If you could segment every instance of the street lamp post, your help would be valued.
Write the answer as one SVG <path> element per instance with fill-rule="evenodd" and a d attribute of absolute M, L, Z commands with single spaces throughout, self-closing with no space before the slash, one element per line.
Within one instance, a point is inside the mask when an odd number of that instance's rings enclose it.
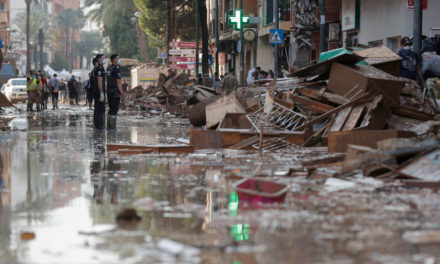
<path fill-rule="evenodd" d="M 31 1 L 33 0 L 25 0 L 26 2 L 26 74 L 29 73 L 31 66 L 31 61 L 30 38 L 30 13 Z"/>

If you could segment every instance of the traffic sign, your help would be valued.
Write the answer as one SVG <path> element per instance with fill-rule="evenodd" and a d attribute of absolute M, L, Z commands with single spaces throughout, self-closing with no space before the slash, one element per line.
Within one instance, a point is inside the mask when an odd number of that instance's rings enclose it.
<path fill-rule="evenodd" d="M 167 57 L 167 53 L 166 52 L 162 52 L 158 47 L 157 51 L 158 49 L 158 58 L 161 59 L 166 59 Z"/>
<path fill-rule="evenodd" d="M 178 57 L 172 56 L 169 58 L 169 62 L 196 62 L 196 58 L 194 57 Z"/>
<path fill-rule="evenodd" d="M 284 42 L 284 30 L 278 29 L 270 29 L 270 32 L 272 35 L 269 42 L 271 44 L 283 44 Z"/>
<path fill-rule="evenodd" d="M 196 42 L 170 42 L 169 45 L 170 48 L 196 48 Z"/>
<path fill-rule="evenodd" d="M 239 42 L 238 40 L 237 47 L 237 52 L 240 53 L 242 49 L 242 44 L 241 39 Z"/>
<path fill-rule="evenodd" d="M 169 64 L 169 69 L 177 69 L 175 70 L 179 69 L 184 70 L 188 69 L 190 70 L 195 69 L 195 64 Z"/>
<path fill-rule="evenodd" d="M 194 49 L 170 49 L 169 52 L 170 55 L 172 56 L 185 57 L 183 56 L 191 57 L 195 57 L 196 55 L 196 50 Z"/>

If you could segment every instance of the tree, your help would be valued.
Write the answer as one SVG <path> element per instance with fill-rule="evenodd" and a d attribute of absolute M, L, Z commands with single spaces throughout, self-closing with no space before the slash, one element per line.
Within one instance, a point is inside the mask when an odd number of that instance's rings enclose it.
<path fill-rule="evenodd" d="M 50 65 L 55 71 L 60 71 L 64 69 L 69 70 L 70 70 L 69 65 L 65 58 L 62 56 L 56 53 L 54 59 Z"/>
<path fill-rule="evenodd" d="M 93 21 L 97 22 L 101 22 L 103 19 L 105 11 L 105 0 L 84 0 L 84 7 L 86 7 L 93 8 L 86 14 L 88 18 L 89 18 Z"/>
<path fill-rule="evenodd" d="M 75 43 L 75 49 L 79 54 L 81 59 L 80 60 L 80 65 L 81 69 L 83 67 L 82 63 L 83 61 L 84 56 L 85 57 L 87 62 L 87 68 L 90 68 L 90 64 L 93 56 L 100 51 L 101 51 L 104 45 L 102 41 L 100 32 L 98 31 L 81 31 L 81 41 Z"/>
<path fill-rule="evenodd" d="M 156 50 L 157 47 L 164 51 L 168 47 L 167 43 L 173 39 L 178 39 L 184 41 L 194 41 L 195 35 L 195 30 L 194 23 L 195 17 L 194 8 L 194 0 L 169 0 L 165 1 L 161 0 L 134 0 L 135 5 L 141 14 L 138 18 L 138 25 L 147 33 L 149 40 L 150 50 Z M 167 23 L 164 22 L 167 17 Z"/>
<path fill-rule="evenodd" d="M 209 76 L 209 58 L 208 60 L 209 52 L 208 48 L 209 42 L 209 36 L 207 22 L 207 11 L 206 2 L 204 1 L 199 1 L 200 20 L 200 24 L 202 33 L 202 72 L 205 77 Z"/>
<path fill-rule="evenodd" d="M 106 37 L 109 44 L 110 52 L 114 53 L 118 53 L 125 58 L 140 58 L 139 44 L 137 40 L 136 27 L 133 26 L 131 21 L 136 11 L 136 8 L 133 1 L 121 0 L 86 0 L 84 4 L 88 7 L 96 7 L 87 14 L 87 16 L 95 21 L 102 23 L 104 26 L 103 37 Z"/>
<path fill-rule="evenodd" d="M 66 8 L 68 9 L 65 9 L 60 13 L 56 19 L 59 26 L 63 28 L 64 28 L 65 34 L 65 48 L 66 50 L 65 55 L 66 59 L 69 58 L 69 51 L 70 53 L 69 46 L 71 40 L 69 40 L 70 35 L 72 30 L 77 29 L 79 29 L 83 27 L 85 23 L 85 18 L 83 13 L 81 9 L 75 10 L 71 8 Z"/>
<path fill-rule="evenodd" d="M 30 13 L 30 29 L 29 40 L 34 43 L 38 43 L 38 33 L 40 28 L 46 30 L 50 28 L 50 22 L 49 15 L 44 11 L 37 6 L 32 6 Z M 19 12 L 16 17 L 14 22 L 20 34 L 26 35 L 26 12 Z"/>

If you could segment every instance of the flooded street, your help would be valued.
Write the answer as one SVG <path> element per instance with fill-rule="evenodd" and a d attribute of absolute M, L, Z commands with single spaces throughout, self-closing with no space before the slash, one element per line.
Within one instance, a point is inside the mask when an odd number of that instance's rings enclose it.
<path fill-rule="evenodd" d="M 440 257 L 440 195 L 428 189 L 402 188 L 397 182 L 358 177 L 353 179 L 311 180 L 301 176 L 293 177 L 287 172 L 299 165 L 298 161 L 321 155 L 329 155 L 319 150 L 297 150 L 268 152 L 261 156 L 256 152 L 232 150 L 207 150 L 186 154 L 158 154 L 120 155 L 116 152 L 107 151 L 107 144 L 116 143 L 156 144 L 175 143 L 178 138 L 189 138 L 189 124 L 187 120 L 174 118 L 167 115 L 160 117 L 138 112 L 122 112 L 118 119 L 118 130 L 99 132 L 92 130 L 92 111 L 84 107 L 70 108 L 66 106 L 57 111 L 49 111 L 27 115 L 5 114 L 1 118 L 11 118 L 10 125 L 15 130 L 0 132 L 0 171 L 1 175 L 0 226 L 0 263 L 228 263 L 233 264 L 274 263 L 439 263 Z M 244 203 L 233 187 L 243 177 L 257 176 L 288 185 L 287 195 L 283 203 Z M 137 217 L 124 210 L 130 208 L 136 209 Z"/>

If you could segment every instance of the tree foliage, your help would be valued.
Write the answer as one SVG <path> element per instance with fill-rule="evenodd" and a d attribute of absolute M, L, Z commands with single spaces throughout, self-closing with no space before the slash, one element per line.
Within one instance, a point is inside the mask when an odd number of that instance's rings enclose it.
<path fill-rule="evenodd" d="M 136 8 L 132 0 L 129 1 L 125 0 L 86 0 L 83 6 L 90 7 L 96 7 L 87 14 L 87 16 L 95 21 L 102 23 L 104 27 L 102 34 L 108 40 L 111 53 L 118 53 L 125 58 L 139 58 L 140 56 L 139 45 L 137 40 L 136 29 L 132 22 Z"/>
<path fill-rule="evenodd" d="M 30 11 L 30 41 L 36 43 L 38 42 L 38 33 L 41 28 L 46 30 L 50 28 L 50 16 L 38 6 L 33 5 Z M 17 27 L 19 32 L 24 36 L 26 36 L 26 12 L 24 11 L 17 14 L 14 22 Z"/>
<path fill-rule="evenodd" d="M 163 51 L 167 46 L 167 37 L 168 33 L 167 24 L 167 16 L 168 12 L 167 7 L 167 1 L 161 0 L 134 0 L 135 5 L 141 13 L 138 20 L 139 26 L 148 34 L 150 45 L 161 48 Z M 184 41 L 194 41 L 195 35 L 195 30 L 194 23 L 195 19 L 194 4 L 194 0 L 174 0 L 177 15 L 175 23 L 173 23 L 172 28 L 177 27 L 173 32 L 176 31 L 176 39 Z"/>
<path fill-rule="evenodd" d="M 89 68 L 93 56 L 97 53 L 101 51 L 104 45 L 102 41 L 100 32 L 98 31 L 81 31 L 81 41 L 76 43 L 75 44 L 75 50 L 77 51 L 81 58 L 81 65 L 82 63 L 82 59 L 85 57 L 87 61 L 87 68 Z"/>
<path fill-rule="evenodd" d="M 79 29 L 83 27 L 85 23 L 85 18 L 83 13 L 81 9 L 75 10 L 71 8 L 66 8 L 68 9 L 65 9 L 60 13 L 56 19 L 58 26 L 64 28 L 65 34 L 65 38 L 66 60 L 69 56 L 70 48 L 70 41 L 71 43 L 70 37 L 72 30 L 77 29 Z"/>
<path fill-rule="evenodd" d="M 68 63 L 64 57 L 58 54 L 55 54 L 55 56 L 51 64 L 49 65 L 56 71 L 60 71 L 64 69 L 69 70 L 70 70 L 69 64 Z"/>

